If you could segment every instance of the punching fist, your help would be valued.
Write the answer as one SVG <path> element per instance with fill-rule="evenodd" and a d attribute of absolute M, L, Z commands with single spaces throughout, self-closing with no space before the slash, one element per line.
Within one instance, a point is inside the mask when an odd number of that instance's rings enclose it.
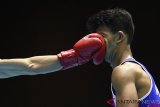
<path fill-rule="evenodd" d="M 58 54 L 57 55 L 59 59 L 61 64 L 63 67 L 63 69 L 67 69 L 80 65 L 84 64 L 90 61 L 91 60 L 93 60 L 93 63 L 97 65 L 101 64 L 103 61 L 105 57 L 106 53 L 106 42 L 102 35 L 101 35 L 98 33 L 92 33 L 88 35 L 79 40 L 73 47 L 74 48 L 66 51 L 63 51 Z"/>

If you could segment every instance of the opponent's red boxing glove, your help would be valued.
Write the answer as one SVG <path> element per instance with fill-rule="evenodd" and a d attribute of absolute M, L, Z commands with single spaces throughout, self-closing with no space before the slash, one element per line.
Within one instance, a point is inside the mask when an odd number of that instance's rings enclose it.
<path fill-rule="evenodd" d="M 73 47 L 74 48 L 66 51 L 63 51 L 61 52 L 57 55 L 59 59 L 61 64 L 63 67 L 63 69 L 66 69 L 71 68 L 75 66 L 81 65 L 88 62 L 92 59 L 93 59 L 93 63 L 97 65 L 102 63 L 105 57 L 106 53 L 106 42 L 102 35 L 101 35 L 98 33 L 92 33 L 88 35 L 79 40 Z"/>

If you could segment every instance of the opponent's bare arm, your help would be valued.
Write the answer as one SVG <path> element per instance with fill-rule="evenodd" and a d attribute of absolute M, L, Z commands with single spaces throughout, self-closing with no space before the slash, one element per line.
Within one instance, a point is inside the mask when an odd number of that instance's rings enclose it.
<path fill-rule="evenodd" d="M 5 78 L 22 75 L 29 75 L 44 74 L 60 70 L 68 69 L 76 66 L 84 64 L 88 62 L 92 59 L 94 63 L 94 64 L 98 65 L 98 64 L 102 63 L 105 57 L 106 51 L 106 44 L 105 40 L 102 35 L 101 35 L 97 33 L 94 33 L 87 35 L 78 41 L 73 47 L 73 49 L 70 49 L 66 51 L 63 51 L 56 55 L 40 56 L 36 56 L 28 58 L 20 59 L 6 59 L 0 60 L 0 78 Z"/>
<path fill-rule="evenodd" d="M 7 78 L 20 75 L 30 75 L 43 74 L 52 72 L 62 69 L 62 67 L 57 56 L 58 55 L 49 55 L 45 56 L 36 56 L 28 58 L 18 59 L 1 59 L 0 62 L 0 78 Z"/>
<path fill-rule="evenodd" d="M 134 74 L 135 76 L 133 69 L 118 69 L 120 68 L 116 69 L 113 71 L 112 78 L 112 83 L 114 88 L 116 92 L 116 107 L 138 107 L 138 95 L 136 89 L 135 82 L 135 78 Z"/>

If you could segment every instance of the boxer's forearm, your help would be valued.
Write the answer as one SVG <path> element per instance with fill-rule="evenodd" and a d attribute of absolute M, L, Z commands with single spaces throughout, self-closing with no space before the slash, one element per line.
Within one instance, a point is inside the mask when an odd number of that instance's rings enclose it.
<path fill-rule="evenodd" d="M 1 59 L 0 62 L 0 78 L 7 78 L 15 76 L 24 75 L 29 75 L 44 74 L 60 70 L 61 68 L 62 70 L 62 67 L 57 56 L 58 55 L 50 55 L 46 56 L 37 56 L 28 58 L 18 59 Z"/>

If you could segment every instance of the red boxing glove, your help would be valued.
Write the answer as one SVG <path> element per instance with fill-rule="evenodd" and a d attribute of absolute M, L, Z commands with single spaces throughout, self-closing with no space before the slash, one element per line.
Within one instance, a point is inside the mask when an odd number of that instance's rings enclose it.
<path fill-rule="evenodd" d="M 61 64 L 63 67 L 63 69 L 66 69 L 71 68 L 76 66 L 81 65 L 88 62 L 92 59 L 93 59 L 93 63 L 97 65 L 101 64 L 103 61 L 105 57 L 106 53 L 106 45 L 107 47 L 105 39 L 100 34 L 96 33 L 92 33 L 88 35 L 79 40 L 73 47 L 74 48 L 66 51 L 63 51 L 61 52 L 57 55 L 59 59 Z"/>

